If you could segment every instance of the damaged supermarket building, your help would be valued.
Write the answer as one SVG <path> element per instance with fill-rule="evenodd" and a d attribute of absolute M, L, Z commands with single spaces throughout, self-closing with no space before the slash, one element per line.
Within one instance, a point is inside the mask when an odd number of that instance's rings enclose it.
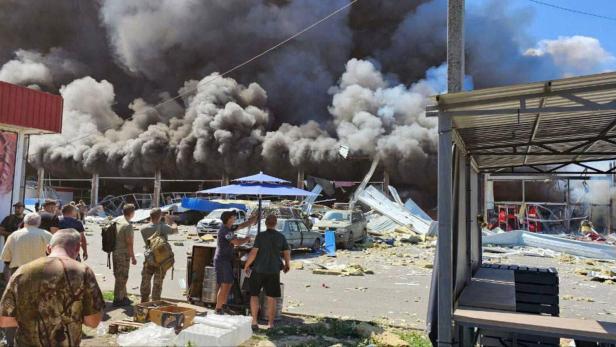
<path fill-rule="evenodd" d="M 424 117 L 428 97 L 444 91 L 446 76 L 446 0 L 421 1 L 361 1 L 342 10 L 318 28 L 276 50 L 271 55 L 222 76 L 232 66 L 259 53 L 261 48 L 272 46 L 347 1 L 336 1 L 310 5 L 305 1 L 267 1 L 251 7 L 238 1 L 236 5 L 196 9 L 184 4 L 170 11 L 166 2 L 132 6 L 116 0 L 77 6 L 75 0 L 54 4 L 32 2 L 27 5 L 4 4 L 3 13 L 11 13 L 12 18 L 28 18 L 34 13 L 54 13 L 37 19 L 43 33 L 62 28 L 61 38 L 9 39 L 0 49 L 1 67 L 0 80 L 58 93 L 64 98 L 63 127 L 61 135 L 33 137 L 30 148 L 28 177 L 32 187 L 40 175 L 48 184 L 73 193 L 74 199 L 90 200 L 91 185 L 98 181 L 99 201 L 108 195 L 154 192 L 156 176 L 161 178 L 161 192 L 192 192 L 262 170 L 295 182 L 311 176 L 339 182 L 339 193 L 344 196 L 350 182 L 360 182 L 376 156 L 382 159 L 372 181 L 393 183 L 403 199 L 411 198 L 432 215 L 436 204 L 436 175 L 425 173 L 436 172 L 436 120 Z M 524 13 L 512 11 L 507 4 L 494 2 L 468 13 L 467 28 L 483 35 L 468 35 L 465 88 L 479 88 L 533 80 L 543 80 L 576 73 L 577 65 L 559 60 L 554 51 L 543 49 L 544 42 L 521 46 L 528 34 L 514 24 L 526 17 Z M 587 57 L 600 57 L 591 38 L 563 38 L 550 43 Z M 291 24 L 274 21 L 265 32 L 253 30 L 269 18 L 298 18 Z M 5 37 L 24 30 L 16 21 L 6 21 L 1 33 Z M 185 23 L 172 38 L 165 34 L 167 23 Z M 589 73 L 603 69 L 600 61 L 584 60 Z M 245 25 L 229 27 L 220 22 L 222 17 Z M 346 160 L 338 153 L 342 145 L 350 150 Z M 150 27 L 149 32 L 133 31 L 133 27 Z M 496 59 L 481 54 L 489 49 Z"/>
<path fill-rule="evenodd" d="M 555 318 L 561 313 L 595 319 L 603 314 L 605 293 L 616 293 L 616 205 L 616 168 L 615 73 L 608 72 L 616 60 L 596 38 L 578 35 L 539 40 L 527 33 L 528 13 L 505 1 L 467 3 L 465 19 L 452 29 L 452 5 L 465 9 L 464 1 L 447 0 L 310 0 L 214 1 L 206 6 L 188 1 L 67 1 L 52 2 L 0 2 L 0 37 L 7 38 L 0 50 L 0 165 L 21 170 L 14 183 L 6 184 L 4 169 L 0 170 L 6 200 L 0 216 L 9 215 L 10 205 L 20 199 L 33 212 L 48 198 L 63 206 L 75 201 L 85 226 L 84 236 L 93 251 L 87 260 L 104 292 L 114 288 L 113 271 L 105 265 L 101 236 L 111 222 L 121 219 L 127 203 L 137 207 L 130 223 L 138 236 L 157 216 L 177 231 L 166 240 L 178 269 L 162 286 L 162 298 L 185 303 L 197 315 L 211 309 L 218 299 L 214 260 L 224 219 L 233 216 L 244 244 L 233 249 L 233 295 L 224 303 L 238 314 L 250 309 L 244 265 L 265 223 L 250 224 L 255 215 L 275 215 L 292 252 L 276 314 L 281 320 L 302 320 L 293 338 L 320 333 L 323 324 L 332 335 L 305 344 L 374 344 L 393 330 L 397 339 L 408 338 L 406 329 L 427 329 L 447 345 L 458 338 L 450 331 L 456 307 L 483 300 L 517 314 L 524 308 Z M 52 97 L 56 103 L 53 126 L 38 131 L 6 122 L 4 110 L 15 106 L 16 95 L 2 92 L 7 84 L 28 95 Z M 113 328 L 148 329 L 147 314 L 127 323 L 126 312 L 115 312 Z M 136 236 L 132 274 L 141 273 L 149 240 Z M 481 345 L 491 346 L 493 330 L 471 325 Z M 139 276 L 128 276 L 129 295 L 141 295 Z M 304 322 L 317 316 L 353 322 L 348 328 L 340 323 Z M 36 36 L 25 21 L 37 22 Z M 480 278 L 499 269 L 501 276 Z M 542 287 L 530 294 L 520 289 Z M 516 334 L 503 337 L 516 342 Z"/>

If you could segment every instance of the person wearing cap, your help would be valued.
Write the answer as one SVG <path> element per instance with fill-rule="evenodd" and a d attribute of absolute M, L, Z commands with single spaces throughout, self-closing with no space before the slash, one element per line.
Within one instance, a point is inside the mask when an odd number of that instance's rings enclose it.
<path fill-rule="evenodd" d="M 55 200 L 47 199 L 43 205 L 43 210 L 39 213 L 41 217 L 41 221 L 40 228 L 48 231 L 53 234 L 60 229 L 59 224 L 59 219 L 56 213 L 57 206 Z"/>
<path fill-rule="evenodd" d="M 153 302 L 161 299 L 162 289 L 164 278 L 166 274 L 166 270 L 151 265 L 145 260 L 143 264 L 142 275 L 142 281 L 140 286 L 141 302 L 143 303 L 148 302 L 151 294 Z M 166 240 L 168 241 L 168 235 L 175 234 L 179 231 L 176 224 L 172 222 L 170 218 L 163 220 L 163 214 L 160 208 L 153 208 L 150 212 L 150 223 L 141 229 L 141 234 L 143 238 L 146 250 L 149 250 L 149 239 L 157 232 Z"/>
<path fill-rule="evenodd" d="M 24 203 L 18 202 L 13 205 L 14 209 L 14 213 L 8 216 L 3 219 L 0 225 L 0 234 L 6 238 L 12 233 L 18 229 L 22 223 L 24 218 L 24 212 L 25 208 Z"/>

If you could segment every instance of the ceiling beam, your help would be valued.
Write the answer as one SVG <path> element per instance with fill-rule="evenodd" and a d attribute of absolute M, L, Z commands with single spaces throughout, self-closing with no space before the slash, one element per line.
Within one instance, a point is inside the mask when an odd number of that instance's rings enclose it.
<path fill-rule="evenodd" d="M 429 116 L 436 116 L 438 112 L 453 108 L 468 107 L 500 103 L 523 99 L 530 99 L 555 96 L 568 95 L 574 95 L 578 93 L 582 93 L 598 91 L 604 91 L 616 89 L 616 82 L 589 85 L 576 88 L 571 88 L 563 90 L 552 91 L 554 90 L 545 91 L 545 87 L 546 83 L 551 89 L 552 81 L 549 81 L 544 84 L 544 91 L 540 92 L 514 95 L 501 96 L 472 101 L 466 101 L 446 103 L 438 94 L 436 97 L 437 104 L 427 106 L 426 109 Z M 466 92 L 471 94 L 474 92 Z"/>

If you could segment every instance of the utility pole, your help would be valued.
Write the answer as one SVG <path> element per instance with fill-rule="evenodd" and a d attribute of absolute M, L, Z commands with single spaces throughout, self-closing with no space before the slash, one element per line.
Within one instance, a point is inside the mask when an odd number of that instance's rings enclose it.
<path fill-rule="evenodd" d="M 439 142 L 438 149 L 438 220 L 439 224 L 438 231 L 438 340 L 438 346 L 451 346 L 453 342 L 453 263 L 452 244 L 453 236 L 452 209 L 453 205 L 452 196 L 452 121 L 450 116 L 440 113 L 438 119 Z M 462 90 L 464 77 L 464 0 L 448 0 L 447 27 L 448 32 L 447 39 L 448 87 L 448 93 L 458 92 Z"/>
<path fill-rule="evenodd" d="M 453 93 L 463 91 L 464 71 L 465 60 L 464 57 L 464 0 L 449 0 L 448 5 L 448 32 L 447 53 L 448 75 L 448 93 Z"/>

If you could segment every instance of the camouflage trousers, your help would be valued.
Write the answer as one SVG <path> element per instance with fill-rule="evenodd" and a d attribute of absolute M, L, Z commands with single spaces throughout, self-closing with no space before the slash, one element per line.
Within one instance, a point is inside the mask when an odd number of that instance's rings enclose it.
<path fill-rule="evenodd" d="M 128 279 L 130 263 L 130 258 L 127 251 L 117 252 L 114 251 L 112 254 L 113 266 L 113 271 L 115 279 L 114 292 L 114 301 L 118 301 L 123 299 L 127 297 L 127 291 L 126 286 Z"/>
<path fill-rule="evenodd" d="M 166 271 L 162 272 L 160 267 L 150 266 L 145 261 L 143 265 L 142 276 L 142 280 L 140 288 L 141 302 L 149 302 L 150 291 L 152 295 L 152 301 L 156 301 L 161 299 L 162 288 L 165 275 L 166 275 Z M 153 279 L 153 287 L 152 284 L 152 277 Z"/>

